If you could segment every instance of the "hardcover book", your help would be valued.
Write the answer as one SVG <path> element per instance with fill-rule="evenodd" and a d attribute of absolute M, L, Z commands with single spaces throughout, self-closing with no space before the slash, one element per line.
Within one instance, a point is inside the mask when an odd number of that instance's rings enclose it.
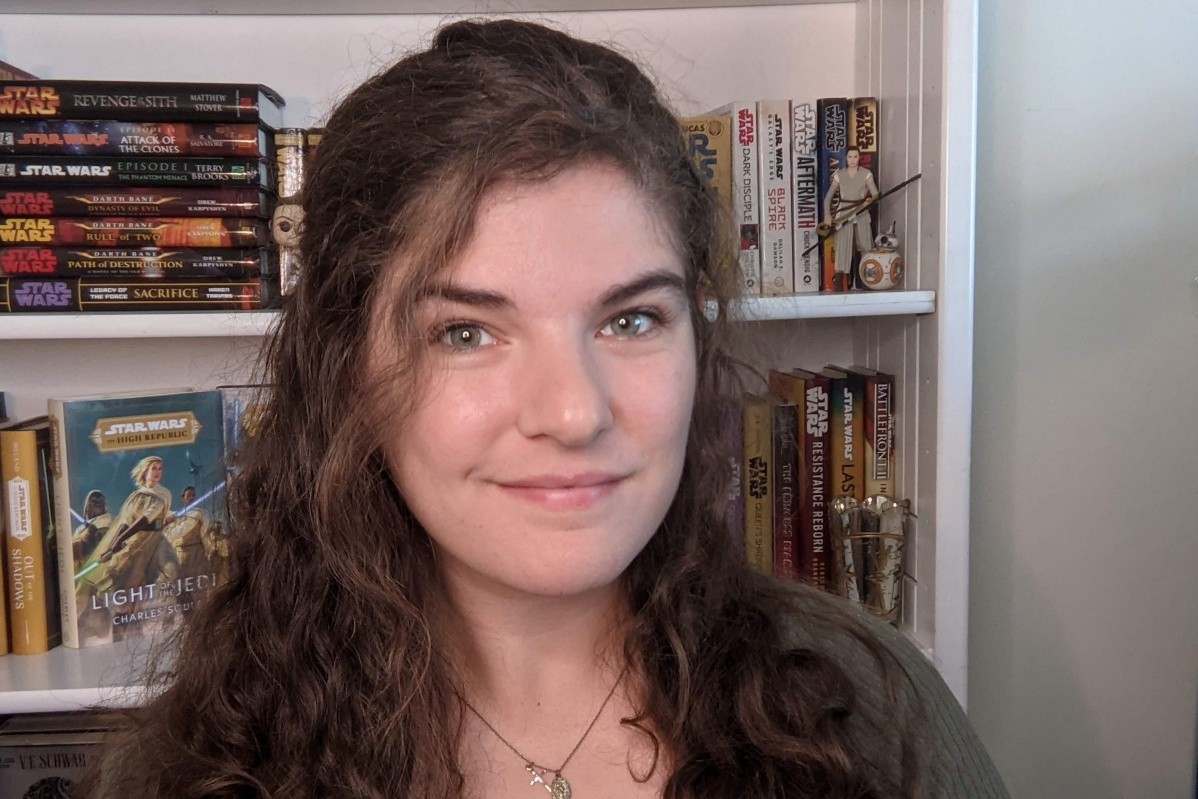
<path fill-rule="evenodd" d="M 773 487 L 774 499 L 773 522 L 774 544 L 774 572 L 777 577 L 787 580 L 798 579 L 800 575 L 798 543 L 798 511 L 800 499 L 799 484 L 799 467 L 797 451 L 797 429 L 798 419 L 796 407 L 788 402 L 773 403 Z"/>
<path fill-rule="evenodd" d="M 895 435 L 895 382 L 894 375 L 859 366 L 853 366 L 848 371 L 861 376 L 864 382 L 865 484 L 864 488 L 866 496 L 884 495 L 897 502 Z"/>
<path fill-rule="evenodd" d="M 266 86 L 249 84 L 62 80 L 22 80 L 0 82 L 0 118 L 63 119 L 99 119 L 145 121 L 198 121 L 259 123 L 273 130 L 281 126 L 284 101 L 279 94 Z"/>
<path fill-rule="evenodd" d="M 769 374 L 770 391 L 776 396 L 795 405 L 798 413 L 797 438 L 799 469 L 798 542 L 801 579 L 822 590 L 829 590 L 832 560 L 829 544 L 828 493 L 828 378 L 797 369 L 789 372 L 771 370 Z"/>
<path fill-rule="evenodd" d="M 49 469 L 50 451 L 50 421 L 43 417 L 0 430 L 0 473 L 4 486 L 5 528 L 5 576 L 8 588 L 8 615 L 12 653 L 38 655 L 62 643 L 57 586 L 57 558 L 58 554 Z"/>
<path fill-rule="evenodd" d="M 273 206 L 271 195 L 252 189 L 220 188 L 162 188 L 124 187 L 94 190 L 81 187 L 61 189 L 39 189 L 33 190 L 0 190 L 0 215 L 15 217 L 76 216 L 168 216 L 235 217 L 270 217 Z"/>
<path fill-rule="evenodd" d="M 50 409 L 54 427 L 54 493 L 58 518 L 75 527 L 72 536 L 59 538 L 59 570 L 64 643 L 71 647 L 84 647 L 156 633 L 179 621 L 218 584 L 224 571 L 223 542 L 226 531 L 223 431 L 220 391 L 51 400 Z"/>
<path fill-rule="evenodd" d="M 67 799 L 75 794 L 75 788 L 86 772 L 101 757 L 104 733 L 100 730 L 10 731 L 6 726 L 0 730 L 0 797 L 16 799 Z M 13 720 L 22 718 L 14 715 Z"/>
<path fill-rule="evenodd" d="M 267 130 L 252 124 L 149 122 L 127 122 L 111 120 L 24 120 L 0 118 L 0 155 L 122 155 L 151 156 L 160 155 L 259 158 L 270 157 L 271 137 Z"/>

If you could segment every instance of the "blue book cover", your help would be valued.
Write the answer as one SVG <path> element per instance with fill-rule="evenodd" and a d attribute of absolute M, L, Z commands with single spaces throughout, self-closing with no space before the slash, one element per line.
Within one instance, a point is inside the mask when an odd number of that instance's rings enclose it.
<path fill-rule="evenodd" d="M 61 530 L 59 560 L 64 645 L 83 647 L 156 633 L 178 622 L 221 580 L 227 558 L 226 485 L 221 396 L 217 390 L 51 401 L 55 455 L 55 506 Z"/>

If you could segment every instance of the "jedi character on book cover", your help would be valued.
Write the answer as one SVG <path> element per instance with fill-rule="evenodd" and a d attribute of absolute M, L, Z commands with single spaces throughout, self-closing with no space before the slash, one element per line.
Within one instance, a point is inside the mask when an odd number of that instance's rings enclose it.
<path fill-rule="evenodd" d="M 67 644 L 80 647 L 154 633 L 176 623 L 219 582 L 224 570 L 225 477 L 220 396 L 217 391 L 66 402 L 62 422 L 71 518 L 77 525 L 71 542 L 77 634 Z"/>

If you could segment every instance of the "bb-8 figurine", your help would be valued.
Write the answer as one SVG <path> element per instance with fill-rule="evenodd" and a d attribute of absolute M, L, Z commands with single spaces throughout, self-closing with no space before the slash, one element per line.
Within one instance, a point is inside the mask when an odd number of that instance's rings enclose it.
<path fill-rule="evenodd" d="M 874 247 L 862 255 L 858 269 L 862 288 L 873 290 L 885 290 L 894 288 L 902 282 L 904 269 L 902 256 L 898 253 L 899 241 L 895 231 L 896 225 L 892 222 L 887 232 L 879 235 L 875 238 Z"/>

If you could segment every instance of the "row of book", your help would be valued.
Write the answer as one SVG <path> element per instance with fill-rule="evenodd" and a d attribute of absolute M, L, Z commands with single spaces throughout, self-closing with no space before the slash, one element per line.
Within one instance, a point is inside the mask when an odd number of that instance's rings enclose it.
<path fill-rule="evenodd" d="M 872 250 L 878 229 L 879 103 L 875 97 L 804 100 L 767 100 L 729 103 L 707 114 L 681 119 L 690 154 L 725 203 L 733 221 L 739 261 L 741 294 L 769 296 L 879 288 L 858 269 L 864 254 Z"/>
<path fill-rule="evenodd" d="M 281 131 L 283 100 L 269 88 L 257 85 L 23 80 L 0 83 L 0 307 L 2 311 L 252 310 L 271 306 L 279 294 L 280 258 L 272 223 L 279 193 L 295 186 L 294 130 Z M 304 153 L 304 133 L 301 129 L 298 153 Z"/>
<path fill-rule="evenodd" d="M 746 394 L 742 407 L 728 419 L 733 486 L 727 503 L 729 528 L 743 534 L 747 560 L 754 568 L 787 580 L 800 580 L 892 615 L 894 586 L 887 586 L 886 604 L 878 594 L 878 569 L 881 558 L 866 545 L 870 529 L 848 529 L 839 522 L 850 508 L 866 508 L 885 502 L 885 507 L 897 506 L 894 375 L 859 366 L 845 367 L 830 366 L 819 370 L 770 370 L 767 393 Z M 889 572 L 902 563 L 882 564 Z"/>
<path fill-rule="evenodd" d="M 170 390 L 165 392 L 50 400 L 47 416 L 0 425 L 0 477 L 3 481 L 6 621 L 5 651 L 35 655 L 61 644 L 79 648 L 153 634 L 179 621 L 223 579 L 227 558 L 226 492 L 233 454 L 246 432 L 247 410 L 254 408 L 255 386 L 230 386 L 211 391 Z"/>

